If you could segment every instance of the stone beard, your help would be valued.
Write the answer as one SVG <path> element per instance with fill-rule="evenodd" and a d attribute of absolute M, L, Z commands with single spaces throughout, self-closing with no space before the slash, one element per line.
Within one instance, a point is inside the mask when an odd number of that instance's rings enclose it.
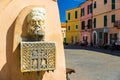
<path fill-rule="evenodd" d="M 27 27 L 29 36 L 34 40 L 39 41 L 44 41 L 45 33 L 45 9 L 43 8 L 33 8 L 30 12 L 27 17 Z"/>

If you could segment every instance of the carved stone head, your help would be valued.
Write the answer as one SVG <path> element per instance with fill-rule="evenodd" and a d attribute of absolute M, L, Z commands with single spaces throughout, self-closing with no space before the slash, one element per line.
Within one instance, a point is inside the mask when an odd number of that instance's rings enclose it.
<path fill-rule="evenodd" d="M 42 40 L 43 42 L 45 35 L 45 9 L 43 8 L 33 8 L 30 12 L 27 17 L 27 25 L 28 33 L 30 37 L 36 40 L 40 40 L 41 41 Z"/>

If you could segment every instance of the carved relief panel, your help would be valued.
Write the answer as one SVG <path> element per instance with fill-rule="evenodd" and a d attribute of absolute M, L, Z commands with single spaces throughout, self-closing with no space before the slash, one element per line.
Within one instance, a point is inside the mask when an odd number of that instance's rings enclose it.
<path fill-rule="evenodd" d="M 55 68 L 55 60 L 56 62 L 55 57 L 56 51 L 55 47 L 56 49 L 55 43 L 51 42 L 47 42 L 43 41 L 45 42 L 39 41 L 41 42 L 21 42 L 21 70 L 22 72 L 37 71 L 52 70 L 56 69 Z"/>

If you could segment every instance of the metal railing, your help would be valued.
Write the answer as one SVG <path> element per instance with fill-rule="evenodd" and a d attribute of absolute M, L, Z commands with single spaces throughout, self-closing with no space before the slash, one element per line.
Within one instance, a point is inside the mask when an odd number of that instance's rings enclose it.
<path fill-rule="evenodd" d="M 119 28 L 120 30 L 120 20 L 118 20 L 114 22 L 114 27 Z"/>

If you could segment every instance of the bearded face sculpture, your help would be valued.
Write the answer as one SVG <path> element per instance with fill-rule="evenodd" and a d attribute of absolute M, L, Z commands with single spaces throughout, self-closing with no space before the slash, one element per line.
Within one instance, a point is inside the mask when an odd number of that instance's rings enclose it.
<path fill-rule="evenodd" d="M 27 22 L 28 26 L 27 27 L 29 36 L 35 40 L 42 41 L 44 41 L 45 33 L 45 9 L 43 8 L 33 8 L 30 12 L 27 17 Z"/>

